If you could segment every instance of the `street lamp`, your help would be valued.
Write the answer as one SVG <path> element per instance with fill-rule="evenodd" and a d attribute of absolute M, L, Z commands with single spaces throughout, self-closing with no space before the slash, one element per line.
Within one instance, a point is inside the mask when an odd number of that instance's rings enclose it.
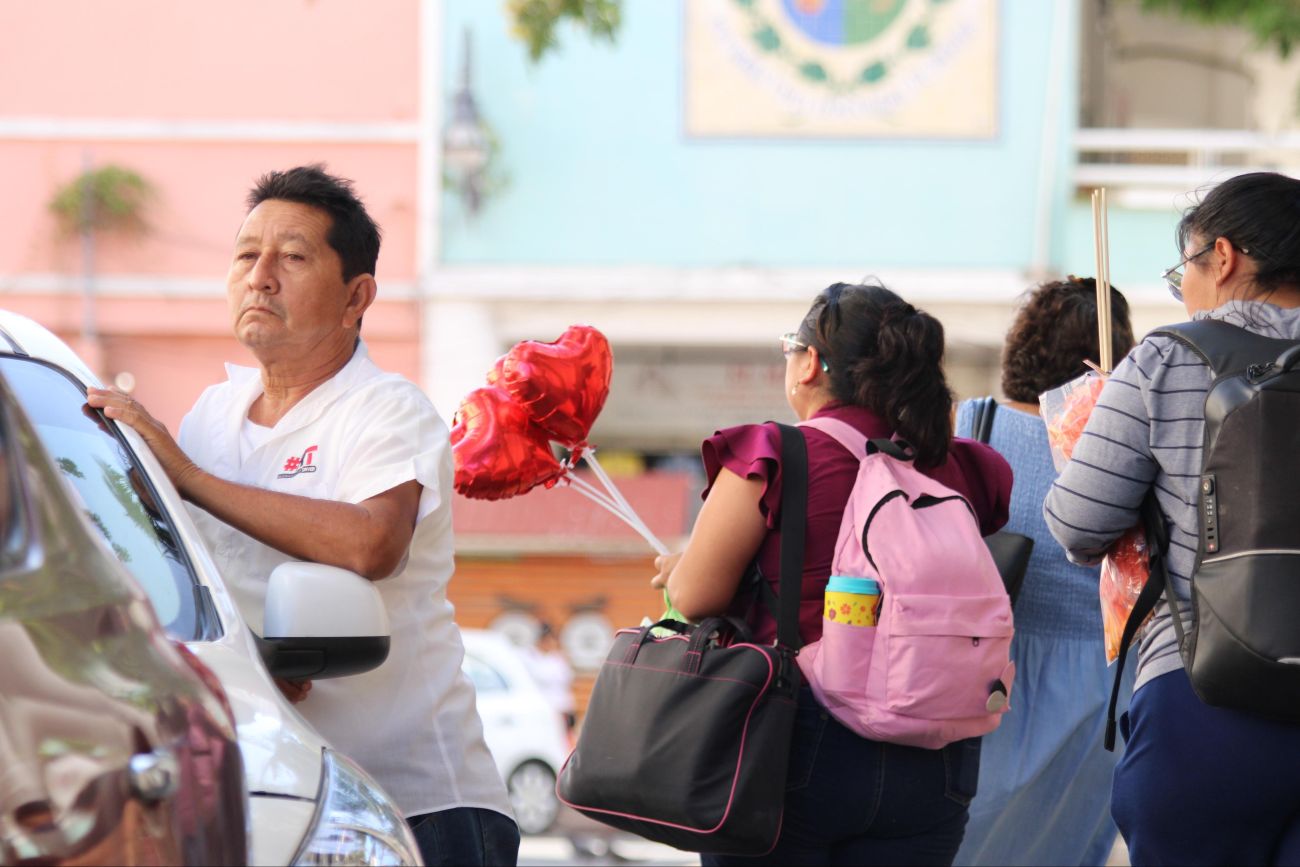
<path fill-rule="evenodd" d="M 483 174 L 490 158 L 490 143 L 471 88 L 471 35 L 467 27 L 464 33 L 464 56 L 461 83 L 453 98 L 451 118 L 443 132 L 443 160 L 450 176 L 458 188 L 463 202 L 471 215 L 476 214 L 481 205 Z"/>

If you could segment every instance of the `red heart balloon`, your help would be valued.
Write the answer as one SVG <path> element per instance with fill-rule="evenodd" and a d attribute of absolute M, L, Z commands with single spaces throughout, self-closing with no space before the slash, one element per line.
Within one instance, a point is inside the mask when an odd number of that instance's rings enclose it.
<path fill-rule="evenodd" d="M 607 340 L 601 332 L 589 326 L 576 325 L 571 327 L 554 343 L 524 341 L 516 344 L 500 363 L 500 382 L 517 402 L 525 407 L 534 422 L 559 442 L 568 446 L 574 446 L 584 442 L 608 395 L 612 369 L 612 354 Z"/>
<path fill-rule="evenodd" d="M 461 494 L 471 498 L 491 500 L 508 498 L 525 493 L 540 484 L 553 483 L 565 470 L 555 458 L 545 433 L 533 424 L 524 408 L 512 400 L 510 395 L 499 387 L 479 388 L 465 397 L 454 418 L 450 436 L 454 465 L 454 487 Z"/>
<path fill-rule="evenodd" d="M 505 356 L 501 356 L 496 361 L 493 366 L 489 371 L 486 377 L 487 385 L 495 387 L 500 387 L 504 385 L 501 381 L 503 373 L 503 367 L 505 360 Z"/>

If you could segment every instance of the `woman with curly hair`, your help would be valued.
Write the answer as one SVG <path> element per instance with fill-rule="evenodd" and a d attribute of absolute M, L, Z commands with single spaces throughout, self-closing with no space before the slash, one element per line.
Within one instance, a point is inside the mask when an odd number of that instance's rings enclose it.
<path fill-rule="evenodd" d="M 1098 360 L 1096 287 L 1093 278 L 1072 278 L 1043 284 L 1031 290 L 1007 334 L 1002 363 L 1003 402 L 994 416 L 989 443 L 1011 463 L 1015 478 L 1007 530 L 1031 537 L 1035 543 L 1016 609 L 1012 657 L 1017 667 L 1015 710 L 983 742 L 980 790 L 970 808 L 970 821 L 955 863 L 975 865 L 1044 864 L 1104 865 L 1117 833 L 1109 812 L 1109 793 L 1116 756 L 1101 748 L 1110 678 L 1104 656 L 1097 569 L 1072 565 L 1049 533 L 1042 514 L 1043 502 L 1056 475 L 1038 402 L 1039 395 L 1086 372 L 1085 359 Z M 1111 288 L 1113 353 L 1117 360 L 1129 352 L 1134 340 L 1125 297 Z M 974 401 L 958 406 L 957 433 L 973 436 Z"/>

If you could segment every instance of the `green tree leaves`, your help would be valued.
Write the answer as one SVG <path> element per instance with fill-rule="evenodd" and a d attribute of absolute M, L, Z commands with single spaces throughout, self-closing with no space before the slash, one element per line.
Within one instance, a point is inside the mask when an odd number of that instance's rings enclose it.
<path fill-rule="evenodd" d="M 613 43 L 621 23 L 622 0 L 509 0 L 507 8 L 513 22 L 513 33 L 525 43 L 531 61 L 537 64 L 547 53 L 558 50 L 559 44 L 556 32 L 561 23 L 568 20 L 594 37 Z"/>
<path fill-rule="evenodd" d="M 1240 26 L 1253 34 L 1261 44 L 1275 49 L 1284 60 L 1300 40 L 1300 4 L 1290 0 L 1138 0 L 1144 10 L 1173 13 L 1208 25 L 1223 24 Z"/>

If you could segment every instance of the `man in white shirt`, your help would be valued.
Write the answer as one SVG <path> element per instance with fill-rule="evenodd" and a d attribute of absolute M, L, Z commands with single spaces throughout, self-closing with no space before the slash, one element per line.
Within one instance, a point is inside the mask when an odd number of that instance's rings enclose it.
<path fill-rule="evenodd" d="M 227 365 L 228 381 L 208 388 L 182 423 L 179 443 L 133 399 L 113 391 L 91 389 L 87 402 L 142 434 L 193 511 L 247 622 L 260 635 L 267 578 L 276 565 L 296 558 L 346 568 L 376 582 L 388 610 L 393 635 L 388 660 L 372 673 L 315 682 L 280 683 L 281 689 L 332 743 L 358 761 L 397 800 L 413 828 L 426 864 L 514 864 L 520 841 L 503 783 L 484 743 L 472 687 L 459 669 L 464 651 L 445 592 L 453 570 L 451 462 L 447 428 L 418 386 L 374 366 L 360 337 L 361 318 L 375 298 L 380 232 L 348 182 L 309 166 L 264 175 L 252 189 L 227 278 L 228 299 L 235 335 L 257 357 L 258 369 Z"/>

